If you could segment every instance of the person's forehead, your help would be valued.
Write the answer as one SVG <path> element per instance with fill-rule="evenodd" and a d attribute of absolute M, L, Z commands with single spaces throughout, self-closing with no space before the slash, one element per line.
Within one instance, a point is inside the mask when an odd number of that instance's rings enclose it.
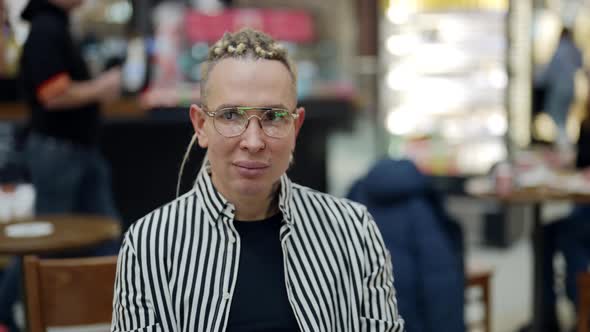
<path fill-rule="evenodd" d="M 216 104 L 227 104 L 257 106 L 265 106 L 279 104 L 290 105 L 294 99 L 293 82 L 289 71 L 281 61 L 261 59 L 237 59 L 229 58 L 218 61 L 211 70 L 207 85 L 208 99 Z"/>

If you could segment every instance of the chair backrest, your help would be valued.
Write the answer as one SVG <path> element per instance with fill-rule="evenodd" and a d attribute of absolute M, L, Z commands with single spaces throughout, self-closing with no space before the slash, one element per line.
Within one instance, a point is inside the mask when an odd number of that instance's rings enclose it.
<path fill-rule="evenodd" d="M 466 331 L 476 331 L 491 332 L 491 309 L 492 305 L 491 294 L 491 287 L 490 282 L 493 275 L 493 271 L 489 269 L 470 267 L 466 273 L 466 312 L 467 316 L 466 327 Z M 479 297 L 475 298 L 469 294 L 473 289 L 471 288 L 478 288 Z M 474 320 L 473 312 L 480 313 Z M 476 308 L 478 307 L 482 310 L 469 310 L 472 308 Z"/>
<path fill-rule="evenodd" d="M 24 260 L 25 292 L 27 312 L 27 318 L 28 332 L 45 332 L 48 326 L 57 326 L 61 327 L 110 323 L 112 315 L 112 305 L 117 256 L 112 256 L 66 259 L 40 259 L 34 256 L 27 256 Z"/>
<path fill-rule="evenodd" d="M 577 275 L 578 295 L 578 316 L 577 320 L 578 328 L 578 332 L 590 332 L 590 272 L 582 272 Z"/>

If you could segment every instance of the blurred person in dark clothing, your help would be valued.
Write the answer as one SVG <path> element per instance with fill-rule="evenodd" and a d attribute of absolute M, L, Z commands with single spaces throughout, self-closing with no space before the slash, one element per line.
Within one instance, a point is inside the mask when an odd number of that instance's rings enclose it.
<path fill-rule="evenodd" d="M 366 206 L 375 220 L 395 264 L 396 287 L 400 313 L 406 321 L 406 331 L 411 332 L 449 331 L 458 332 L 465 331 L 464 314 L 464 273 L 462 235 L 459 225 L 449 217 L 444 208 L 442 200 L 435 191 L 429 178 L 421 173 L 411 160 L 382 159 L 375 163 L 366 175 L 354 183 L 347 197 Z"/>
<path fill-rule="evenodd" d="M 576 204 L 572 212 L 567 216 L 544 227 L 544 295 L 543 302 L 545 309 L 544 315 L 545 319 L 546 331 L 559 331 L 556 310 L 556 293 L 554 287 L 555 275 L 553 260 L 556 253 L 561 252 L 565 260 L 566 268 L 565 290 L 567 296 L 576 307 L 578 303 L 576 278 L 579 272 L 588 271 L 590 264 L 590 204 Z M 590 97 L 586 102 L 586 116 L 581 125 L 577 147 L 576 168 L 590 176 L 590 116 Z"/>
<path fill-rule="evenodd" d="M 574 40 L 572 31 L 568 27 L 564 27 L 561 32 L 557 48 L 549 63 L 536 80 L 536 85 L 543 87 L 544 91 L 543 111 L 550 115 L 555 123 L 557 128 L 557 132 L 556 143 L 559 148 L 568 148 L 570 144 L 568 140 L 566 129 L 566 124 L 569 111 L 575 95 L 575 75 L 578 69 L 582 67 L 583 61 L 581 52 L 576 45 Z"/>
<path fill-rule="evenodd" d="M 31 111 L 28 127 L 30 131 L 25 143 L 23 152 L 37 195 L 35 210 L 36 214 L 61 213 L 83 213 L 104 215 L 113 217 L 117 216 L 111 192 L 109 169 L 98 148 L 100 121 L 99 106 L 101 102 L 116 99 L 120 94 L 121 69 L 114 68 L 93 79 L 82 57 L 81 51 L 70 34 L 69 13 L 81 4 L 83 0 L 30 0 L 21 17 L 30 23 L 30 32 L 22 50 L 20 66 L 21 73 L 20 78 L 25 99 Z M 0 285 L 0 322 L 10 320 L 11 309 L 18 296 L 20 262 L 16 259 L 8 269 Z M 116 254 L 117 244 L 96 249 L 92 254 Z"/>

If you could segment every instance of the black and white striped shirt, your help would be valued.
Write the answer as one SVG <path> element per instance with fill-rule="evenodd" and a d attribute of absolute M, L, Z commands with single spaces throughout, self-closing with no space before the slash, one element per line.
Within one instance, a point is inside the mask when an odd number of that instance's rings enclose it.
<path fill-rule="evenodd" d="M 115 289 L 112 331 L 173 331 L 177 332 L 212 331 L 225 331 L 234 288 L 236 283 L 240 251 L 240 238 L 233 225 L 234 207 L 216 191 L 207 172 L 203 171 L 198 176 L 194 189 L 166 205 L 155 210 L 132 225 L 126 234 L 119 256 Z M 398 313 L 392 274 L 391 260 L 375 223 L 364 206 L 292 183 L 285 174 L 281 179 L 279 206 L 284 218 L 280 231 L 280 237 L 284 256 L 285 282 L 289 300 L 302 332 L 332 331 L 336 332 L 379 331 L 404 331 L 404 323 Z"/>

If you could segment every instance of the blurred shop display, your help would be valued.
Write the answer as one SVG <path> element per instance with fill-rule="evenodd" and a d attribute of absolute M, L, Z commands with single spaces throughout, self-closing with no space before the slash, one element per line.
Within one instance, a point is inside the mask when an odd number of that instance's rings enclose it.
<path fill-rule="evenodd" d="M 116 65 L 121 65 L 124 61 L 127 54 L 127 47 L 129 39 L 135 37 L 135 31 L 132 25 L 133 8 L 131 0 L 85 0 L 83 4 L 74 11 L 72 17 L 72 27 L 74 35 L 79 39 L 84 56 L 89 66 L 91 73 L 95 75 L 104 70 Z"/>
<path fill-rule="evenodd" d="M 301 9 L 265 8 L 217 8 L 213 11 L 205 4 L 196 5 L 195 9 L 179 3 L 165 2 L 157 6 L 153 12 L 154 34 L 154 51 L 152 65 L 152 77 L 148 91 L 142 97 L 144 107 L 150 108 L 157 107 L 186 105 L 199 100 L 199 82 L 201 78 L 201 64 L 206 59 L 209 46 L 227 31 L 236 31 L 244 27 L 251 27 L 268 33 L 287 47 L 295 60 L 298 70 L 298 93 L 300 99 L 310 97 L 334 97 L 351 98 L 355 92 L 350 81 L 343 80 L 334 61 L 338 52 L 335 44 L 320 38 L 317 34 L 313 17 L 308 11 Z"/>
<path fill-rule="evenodd" d="M 145 90 L 149 84 L 150 72 L 149 50 L 144 39 L 139 37 L 136 37 L 129 40 L 127 46 L 126 58 L 122 66 L 122 87 L 124 94 L 133 95 Z"/>
<path fill-rule="evenodd" d="M 380 26 L 380 55 L 382 70 L 380 81 L 380 117 L 390 134 L 389 153 L 394 156 L 407 156 L 413 159 L 424 172 L 439 175 L 468 175 L 485 173 L 497 162 L 507 158 L 508 150 L 504 140 L 510 127 L 506 100 L 509 83 L 509 75 L 507 71 L 508 37 L 508 0 L 472 1 L 390 0 L 384 8 Z"/>
<path fill-rule="evenodd" d="M 75 32 L 79 34 L 86 34 L 91 33 L 102 37 L 119 36 L 124 36 L 128 31 L 129 27 L 134 11 L 132 0 L 85 0 L 81 6 L 77 8 L 73 14 L 73 20 Z"/>
<path fill-rule="evenodd" d="M 0 40 L 0 78 L 6 79 L 16 77 L 18 70 L 18 60 L 20 52 L 20 48 L 18 44 L 13 30 L 9 22 L 6 11 L 2 7 L 2 1 L 0 0 L 0 19 L 1 27 Z"/>
<path fill-rule="evenodd" d="M 149 82 L 150 70 L 150 58 L 152 51 L 152 44 L 150 36 L 140 36 L 133 24 L 132 18 L 134 13 L 133 3 L 129 0 L 88 0 L 73 14 L 74 31 L 80 38 L 84 55 L 89 65 L 91 72 L 96 75 L 105 70 L 115 66 L 122 66 L 122 87 L 124 95 L 135 95 L 146 89 Z"/>
<path fill-rule="evenodd" d="M 17 99 L 16 80 L 18 73 L 18 61 L 21 47 L 18 41 L 17 32 L 13 23 L 11 15 L 14 4 L 11 7 L 7 5 L 6 0 L 0 0 L 0 101 L 11 101 Z"/>
<path fill-rule="evenodd" d="M 235 31 L 243 27 L 251 27 L 266 31 L 286 46 L 295 60 L 298 70 L 298 91 L 300 99 L 312 97 L 350 99 L 356 95 L 350 73 L 349 60 L 342 60 L 351 51 L 342 49 L 342 40 L 332 38 L 335 34 L 341 39 L 352 40 L 350 32 L 340 33 L 336 28 L 344 19 L 332 17 L 326 21 L 327 13 L 334 12 L 328 3 L 317 4 L 313 1 L 305 1 L 296 4 L 291 1 L 230 1 L 208 0 L 173 1 L 85 0 L 82 6 L 76 9 L 72 16 L 73 33 L 80 42 L 83 54 L 93 76 L 115 65 L 123 68 L 123 83 L 125 95 L 140 95 L 140 107 L 147 109 L 184 106 L 199 100 L 200 65 L 207 56 L 208 47 L 226 31 Z M 24 3 L 28 0 L 13 0 Z"/>

